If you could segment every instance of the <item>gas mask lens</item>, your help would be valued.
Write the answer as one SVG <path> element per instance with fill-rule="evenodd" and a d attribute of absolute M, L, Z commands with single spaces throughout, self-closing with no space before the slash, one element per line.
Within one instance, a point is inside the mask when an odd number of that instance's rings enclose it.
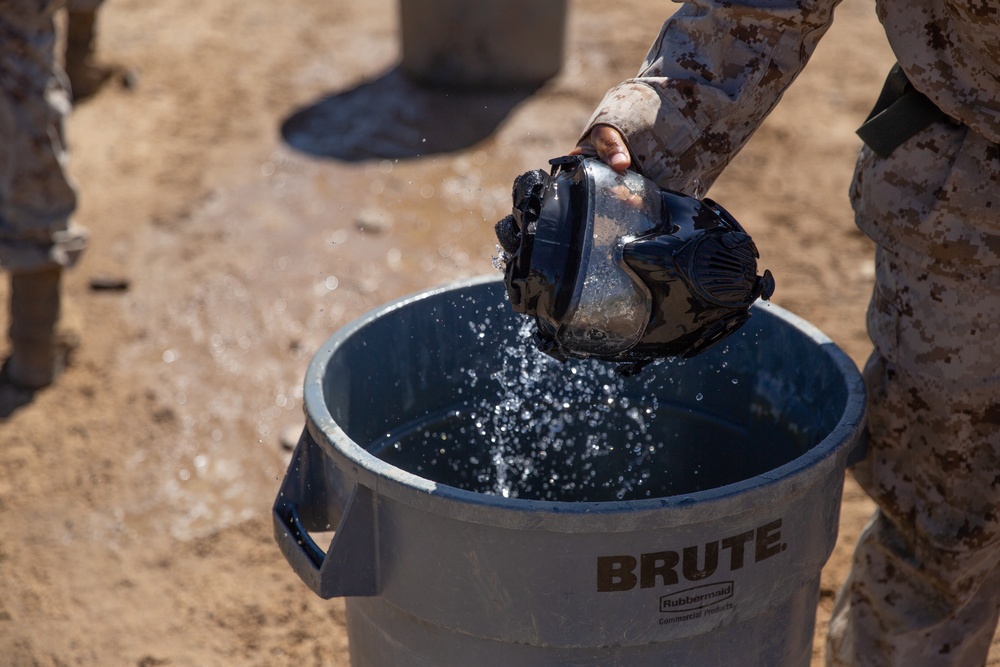
<path fill-rule="evenodd" d="M 662 201 L 657 186 L 635 172 L 618 173 L 601 162 L 588 160 L 583 165 L 589 197 L 581 220 L 576 222 L 582 229 L 583 234 L 579 265 L 582 279 L 578 276 L 573 300 L 556 335 L 561 344 L 584 354 L 603 356 L 621 353 L 633 347 L 641 338 L 651 315 L 651 295 L 647 287 L 623 260 L 623 250 L 626 243 L 655 229 L 662 217 Z"/>

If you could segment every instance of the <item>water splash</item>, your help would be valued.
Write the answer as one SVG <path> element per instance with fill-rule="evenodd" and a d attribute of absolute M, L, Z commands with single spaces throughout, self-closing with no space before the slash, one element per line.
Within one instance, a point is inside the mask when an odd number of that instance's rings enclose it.
<path fill-rule="evenodd" d="M 456 369 L 458 385 L 448 390 L 455 401 L 448 409 L 421 417 L 417 425 L 402 425 L 368 448 L 392 465 L 444 485 L 503 498 L 572 502 L 636 500 L 690 493 L 731 483 L 770 469 L 803 451 L 800 440 L 751 405 L 735 406 L 732 400 L 747 401 L 749 389 L 731 366 L 727 346 L 713 363 L 668 359 L 657 361 L 637 377 L 616 375 L 614 364 L 590 360 L 557 361 L 539 352 L 532 339 L 536 327 L 532 319 L 482 312 L 466 323 L 473 342 L 467 366 Z M 742 388 L 725 399 L 719 388 L 736 384 Z"/>
<path fill-rule="evenodd" d="M 491 261 L 493 268 L 501 273 L 505 272 L 508 263 L 513 256 L 505 250 L 501 245 L 497 244 L 495 245 L 496 255 L 492 256 Z"/>
<path fill-rule="evenodd" d="M 384 446 L 381 458 L 423 476 L 474 491 L 506 497 L 554 500 L 611 500 L 650 496 L 649 481 L 654 478 L 665 439 L 655 423 L 659 417 L 659 401 L 654 391 L 645 391 L 642 380 L 627 380 L 615 374 L 613 365 L 589 361 L 573 361 L 563 364 L 539 352 L 532 342 L 533 321 L 519 319 L 510 341 L 502 350 L 499 367 L 486 375 L 472 368 L 459 369 L 469 388 L 477 388 L 478 397 L 424 426 L 415 434 L 387 434 L 392 446 Z M 489 329 L 490 322 L 486 318 L 468 324 L 477 339 Z"/>

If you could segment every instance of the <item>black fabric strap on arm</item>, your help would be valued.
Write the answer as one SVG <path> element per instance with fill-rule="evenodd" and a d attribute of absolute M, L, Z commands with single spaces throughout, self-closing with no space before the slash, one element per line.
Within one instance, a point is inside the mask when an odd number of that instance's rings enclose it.
<path fill-rule="evenodd" d="M 932 101 L 913 87 L 898 64 L 891 69 L 874 108 L 866 120 L 857 131 L 858 136 L 880 157 L 886 158 L 901 144 L 930 125 L 946 116 Z"/>

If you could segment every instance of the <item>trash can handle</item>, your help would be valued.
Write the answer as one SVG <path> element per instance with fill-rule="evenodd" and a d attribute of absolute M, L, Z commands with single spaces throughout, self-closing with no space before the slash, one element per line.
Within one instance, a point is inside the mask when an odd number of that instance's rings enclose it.
<path fill-rule="evenodd" d="M 374 523 L 374 494 L 371 489 L 355 482 L 346 494 L 346 502 L 341 503 L 339 494 L 329 489 L 328 478 L 324 473 L 325 455 L 306 427 L 299 441 L 273 508 L 275 538 L 286 559 L 297 574 L 316 594 L 325 599 L 346 596 L 378 596 Z M 324 553 L 309 533 L 309 527 L 328 526 L 339 516 L 339 521 L 328 550 Z"/>

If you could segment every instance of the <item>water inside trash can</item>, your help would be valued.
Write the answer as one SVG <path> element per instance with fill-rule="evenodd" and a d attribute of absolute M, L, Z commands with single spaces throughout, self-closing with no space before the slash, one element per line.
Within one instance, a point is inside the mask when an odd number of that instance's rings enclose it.
<path fill-rule="evenodd" d="M 455 395 L 478 396 L 391 428 L 366 448 L 389 464 L 438 483 L 478 493 L 524 499 L 570 502 L 626 501 L 686 494 L 745 480 L 789 462 L 815 444 L 815 434 L 779 421 L 771 407 L 753 396 L 750 379 L 727 367 L 725 348 L 718 357 L 721 361 L 705 370 L 713 376 L 710 382 L 693 382 L 683 359 L 664 360 L 630 380 L 616 375 L 614 364 L 588 360 L 554 361 L 527 343 L 530 328 L 522 327 L 513 345 L 500 346 L 503 367 L 487 376 L 470 369 L 457 369 L 466 390 Z"/>
<path fill-rule="evenodd" d="M 594 410 L 563 414 L 558 420 L 541 421 L 529 414 L 505 428 L 506 436 L 497 439 L 498 427 L 493 414 L 477 409 L 458 409 L 397 430 L 374 444 L 372 452 L 392 465 L 441 484 L 480 493 L 525 499 L 570 502 L 591 502 L 648 499 L 690 493 L 748 479 L 786 463 L 806 451 L 800 437 L 767 420 L 757 420 L 743 428 L 705 414 L 670 406 L 661 406 L 654 411 L 648 406 L 619 406 L 595 414 Z M 637 424 L 637 412 L 644 425 L 641 429 Z"/>

